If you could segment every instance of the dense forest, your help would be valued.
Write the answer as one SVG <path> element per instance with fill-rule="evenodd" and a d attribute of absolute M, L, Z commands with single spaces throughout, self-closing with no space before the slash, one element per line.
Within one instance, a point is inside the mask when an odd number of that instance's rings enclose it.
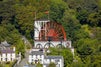
<path fill-rule="evenodd" d="M 35 18 L 35 14 L 37 14 L 36 19 L 43 18 L 47 18 L 49 14 L 49 19 L 52 21 L 54 21 L 58 22 L 62 24 L 65 30 L 67 35 L 67 39 L 72 41 L 72 45 L 75 49 L 75 58 L 79 61 L 72 62 L 73 60 L 72 61 L 69 55 L 68 58 L 66 58 L 67 62 L 65 63 L 65 67 L 101 67 L 101 0 L 0 0 L 0 42 L 7 40 L 8 42 L 9 43 L 13 45 L 18 45 L 21 40 L 21 36 L 26 36 L 28 40 L 32 43 L 33 43 L 33 31 L 34 33 L 33 26 Z M 44 12 L 48 11 L 49 13 L 48 15 Z M 65 49 L 64 52 L 66 52 Z M 69 54 L 69 52 L 67 53 Z"/>

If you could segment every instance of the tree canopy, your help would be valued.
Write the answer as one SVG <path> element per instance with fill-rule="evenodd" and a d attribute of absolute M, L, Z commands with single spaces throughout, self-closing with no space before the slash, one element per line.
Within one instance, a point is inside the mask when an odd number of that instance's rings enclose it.
<path fill-rule="evenodd" d="M 22 36 L 24 36 L 33 44 L 33 36 L 34 31 L 33 26 L 35 18 L 35 14 L 36 15 L 36 19 L 43 18 L 48 18 L 48 15 L 51 21 L 55 21 L 62 24 L 65 30 L 67 36 L 67 40 L 71 40 L 72 41 L 72 45 L 75 49 L 75 51 L 76 57 L 80 58 L 80 61 L 76 62 L 73 62 L 72 54 L 67 50 L 65 50 L 65 49 L 61 51 L 61 49 L 56 50 L 52 49 L 55 51 L 51 54 L 58 55 L 63 55 L 65 60 L 65 67 L 67 66 L 74 67 L 76 66 L 81 67 L 100 67 L 101 65 L 101 58 L 100 60 L 101 54 L 101 0 L 0 0 L 0 42 L 5 41 L 5 40 L 9 43 L 13 45 L 16 45 L 17 49 L 17 50 L 22 52 L 22 55 L 24 55 L 24 48 L 26 48 L 21 46 L 23 46 L 23 42 L 21 39 Z M 45 13 L 47 10 L 49 13 L 47 16 Z M 23 50 L 18 50 L 21 49 Z"/>

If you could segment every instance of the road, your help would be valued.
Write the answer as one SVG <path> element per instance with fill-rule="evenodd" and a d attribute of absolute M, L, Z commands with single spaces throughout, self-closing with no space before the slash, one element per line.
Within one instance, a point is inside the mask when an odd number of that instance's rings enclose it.
<path fill-rule="evenodd" d="M 18 65 L 15 66 L 18 67 L 23 67 L 23 66 L 28 64 L 28 52 L 25 53 L 25 59 L 24 57 Z"/>

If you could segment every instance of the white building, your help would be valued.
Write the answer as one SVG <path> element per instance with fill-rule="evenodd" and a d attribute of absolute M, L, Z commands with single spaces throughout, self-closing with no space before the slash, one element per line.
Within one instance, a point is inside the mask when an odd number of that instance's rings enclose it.
<path fill-rule="evenodd" d="M 43 67 L 46 67 L 52 62 L 56 64 L 56 67 L 64 67 L 64 61 L 62 56 L 45 56 L 44 61 Z"/>
<path fill-rule="evenodd" d="M 5 42 L 1 42 L 0 47 L 0 62 L 5 62 L 14 61 L 16 59 L 15 48 L 14 46 L 11 50 L 10 46 L 11 45 L 6 42 L 8 41 L 3 41 Z"/>
<path fill-rule="evenodd" d="M 43 51 L 32 51 L 29 55 L 29 63 L 31 64 L 32 63 L 36 63 L 41 62 L 39 63 L 43 64 L 44 55 Z"/>
<path fill-rule="evenodd" d="M 4 49 L 0 50 L 0 62 L 5 62 L 14 61 L 16 58 L 15 52 L 15 48 L 11 49 L 9 48 Z"/>
<path fill-rule="evenodd" d="M 44 66 L 42 67 L 46 67 L 52 62 L 56 64 L 56 67 L 64 67 L 64 61 L 62 56 L 46 56 L 43 51 L 31 51 L 31 53 L 29 55 L 29 60 L 28 61 L 30 64 L 33 63 L 35 64 L 39 62 L 40 63 Z"/>

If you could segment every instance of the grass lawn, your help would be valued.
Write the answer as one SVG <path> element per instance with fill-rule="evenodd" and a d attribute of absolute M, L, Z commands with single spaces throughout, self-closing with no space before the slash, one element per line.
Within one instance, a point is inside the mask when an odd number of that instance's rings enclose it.
<path fill-rule="evenodd" d="M 5 64 L 5 67 L 11 67 L 10 64 Z"/>

